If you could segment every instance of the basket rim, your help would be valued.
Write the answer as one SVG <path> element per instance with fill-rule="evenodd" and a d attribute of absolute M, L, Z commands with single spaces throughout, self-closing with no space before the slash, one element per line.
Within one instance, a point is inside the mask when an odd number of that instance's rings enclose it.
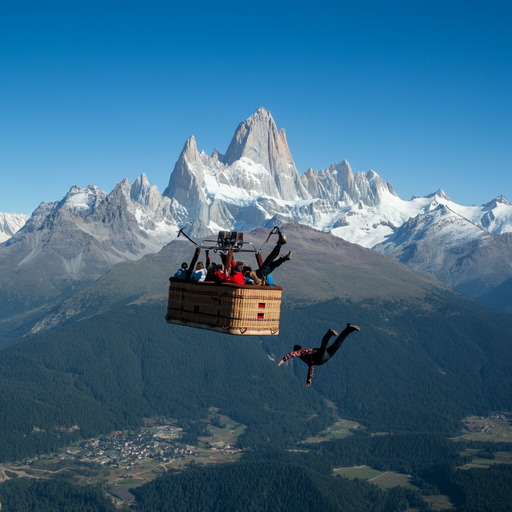
<path fill-rule="evenodd" d="M 203 281 L 187 280 L 182 278 L 170 277 L 169 282 L 185 284 L 195 286 L 217 286 L 233 288 L 245 289 L 266 290 L 266 291 L 277 290 L 283 291 L 283 287 L 274 285 L 275 286 L 262 286 L 247 284 L 249 285 L 241 285 L 233 283 L 229 283 L 225 282 L 221 283 L 216 283 L 212 281 Z"/>

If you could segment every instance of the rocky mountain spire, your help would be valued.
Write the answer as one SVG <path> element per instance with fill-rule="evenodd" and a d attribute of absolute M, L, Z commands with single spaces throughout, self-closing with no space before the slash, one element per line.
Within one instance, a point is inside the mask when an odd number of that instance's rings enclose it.
<path fill-rule="evenodd" d="M 161 200 L 160 194 L 156 185 L 151 186 L 145 172 L 139 176 L 131 187 L 130 192 L 130 196 L 131 200 L 149 207 L 153 211 L 156 209 Z"/>
<path fill-rule="evenodd" d="M 187 140 L 170 177 L 169 184 L 162 195 L 173 199 L 186 208 L 191 218 L 200 220 L 208 225 L 207 201 L 203 191 L 204 181 L 204 171 L 201 159 L 197 148 L 196 141 L 194 136 L 190 136 Z"/>
<path fill-rule="evenodd" d="M 310 168 L 304 174 L 301 178 L 303 184 L 312 197 L 332 201 L 350 201 L 350 195 L 354 190 L 354 176 L 347 160 L 344 160 L 340 163 L 332 163 L 330 167 L 326 170 L 321 170 L 317 172 Z M 359 197 L 351 201 L 353 202 L 358 201 Z"/>
<path fill-rule="evenodd" d="M 284 129 L 278 130 L 270 112 L 261 106 L 250 118 L 239 124 L 223 159 L 224 164 L 230 165 L 244 157 L 251 159 L 255 163 L 260 164 L 272 175 L 282 198 L 288 200 L 306 199 L 310 197 L 300 180 L 298 172 L 289 149 Z"/>

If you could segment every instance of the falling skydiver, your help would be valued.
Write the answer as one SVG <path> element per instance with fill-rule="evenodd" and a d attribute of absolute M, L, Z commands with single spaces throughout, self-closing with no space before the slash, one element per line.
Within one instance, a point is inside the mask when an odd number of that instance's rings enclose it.
<path fill-rule="evenodd" d="M 350 333 L 357 331 L 361 331 L 359 327 L 348 323 L 346 327 L 339 336 L 337 332 L 331 329 L 324 335 L 320 348 L 303 348 L 298 345 L 294 345 L 294 351 L 289 353 L 282 358 L 278 365 L 280 366 L 286 361 L 294 357 L 298 357 L 309 366 L 309 369 L 307 379 L 307 387 L 311 385 L 312 378 L 315 365 L 321 365 L 325 363 L 333 356 Z M 334 343 L 331 346 L 327 348 L 327 344 L 332 336 L 338 336 Z"/>

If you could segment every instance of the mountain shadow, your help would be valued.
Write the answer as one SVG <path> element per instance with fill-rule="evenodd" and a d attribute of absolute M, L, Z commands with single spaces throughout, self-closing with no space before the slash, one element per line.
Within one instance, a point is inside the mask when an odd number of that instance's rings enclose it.
<path fill-rule="evenodd" d="M 488 306 L 508 313 L 512 313 L 512 278 L 510 278 L 489 292 L 475 299 L 476 300 Z"/>

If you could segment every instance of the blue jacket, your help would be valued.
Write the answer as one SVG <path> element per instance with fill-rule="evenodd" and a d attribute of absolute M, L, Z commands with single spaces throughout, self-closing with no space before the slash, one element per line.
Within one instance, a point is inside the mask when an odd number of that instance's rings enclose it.
<path fill-rule="evenodd" d="M 174 277 L 178 278 L 185 279 L 188 269 L 189 268 L 180 268 L 174 275 Z"/>

